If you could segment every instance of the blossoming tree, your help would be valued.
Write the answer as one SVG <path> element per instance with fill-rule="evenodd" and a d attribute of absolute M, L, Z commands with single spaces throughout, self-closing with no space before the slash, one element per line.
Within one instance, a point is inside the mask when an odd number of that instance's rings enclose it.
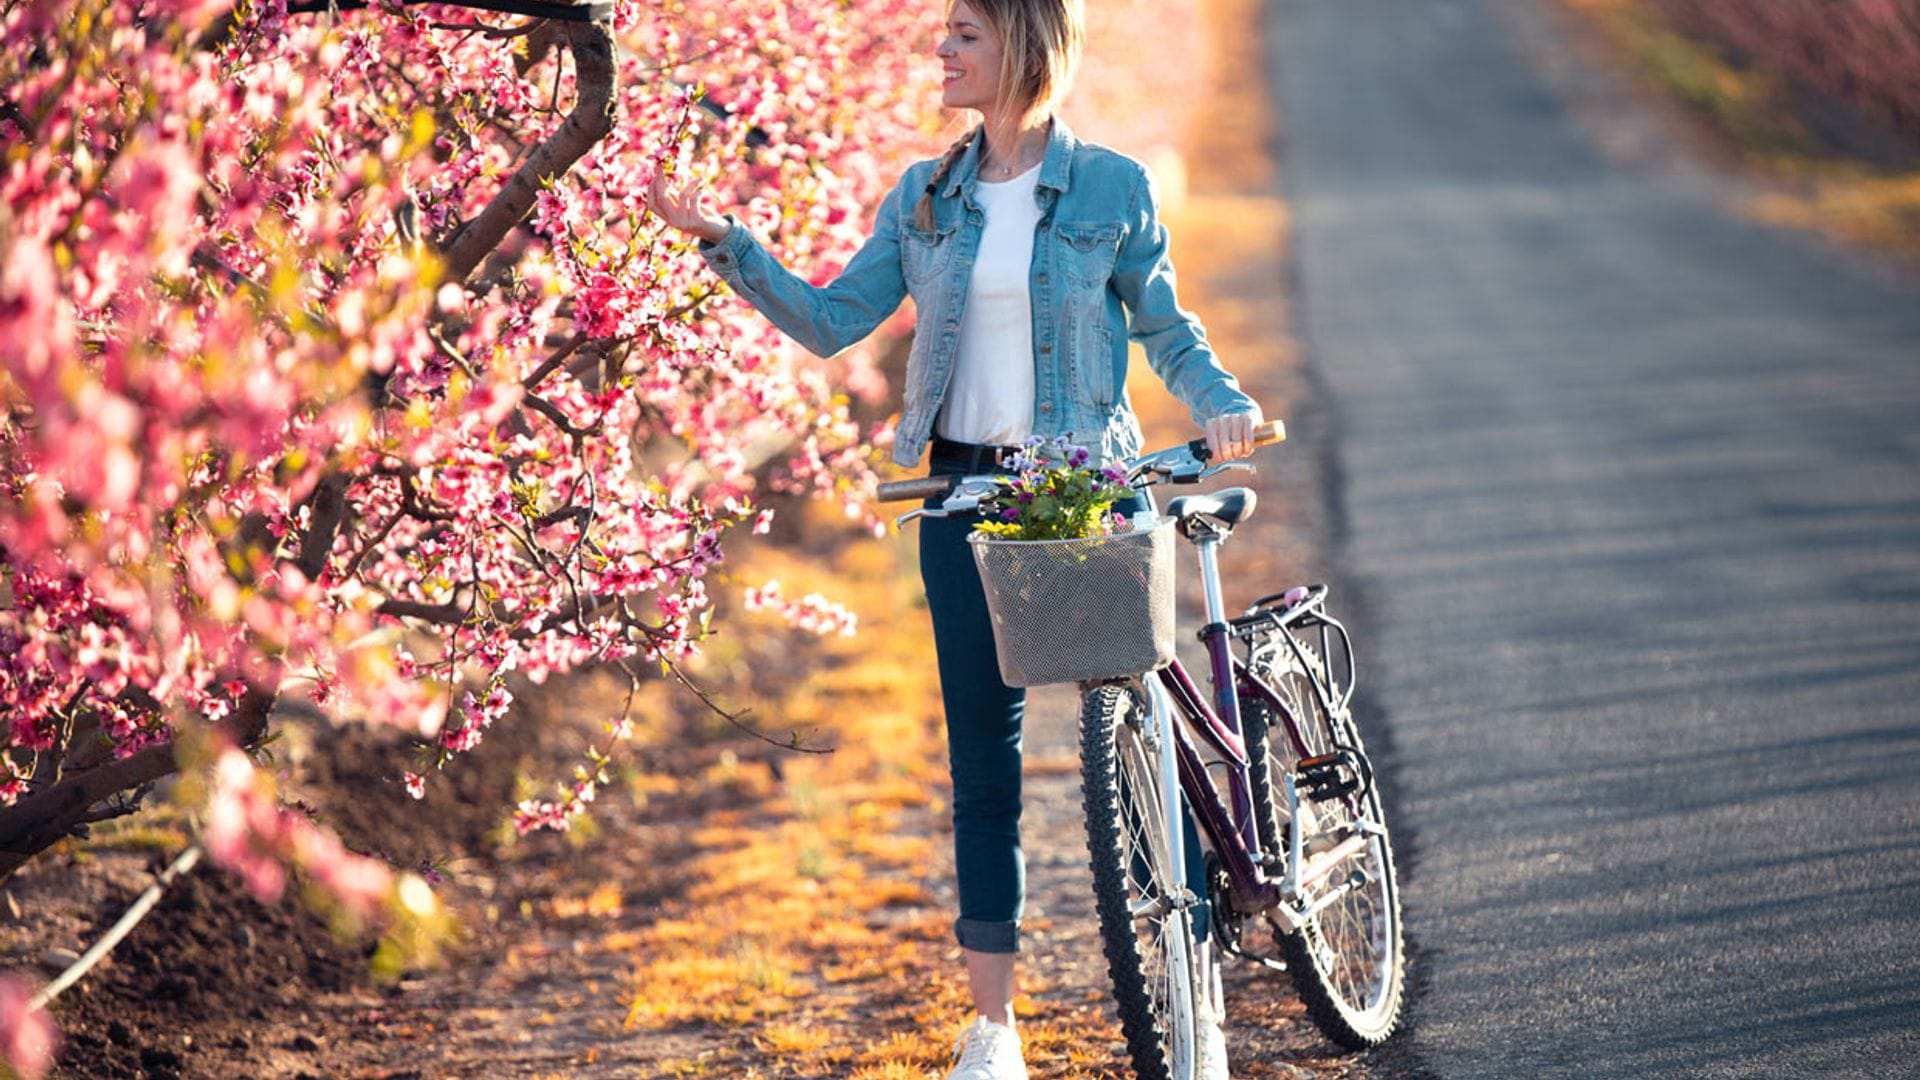
<path fill-rule="evenodd" d="M 780 253 L 826 277 L 851 253 L 897 158 L 932 145 L 921 108 L 931 75 L 893 42 L 923 30 L 924 13 L 894 2 L 618 4 L 604 23 L 491 16 L 449 6 L 293 16 L 280 4 L 94 0 L 79 6 L 21 2 L 1 7 L 0 344 L 7 356 L 0 434 L 0 713 L 0 876 L 84 823 L 131 810 L 148 784 L 181 766 L 186 731 L 212 731 L 200 761 L 227 752 L 215 795 L 237 800 L 254 783 L 230 756 L 265 738 L 276 699 L 295 691 L 330 709 L 417 732 L 424 748 L 409 784 L 471 747 L 511 708 L 510 673 L 535 682 L 590 662 L 673 673 L 705 630 L 706 576 L 730 527 L 766 524 L 751 502 L 758 483 L 861 500 L 875 435 L 853 422 L 847 395 L 884 393 L 868 354 L 807 359 L 718 293 L 691 255 L 644 218 L 639 195 L 656 169 L 705 170 Z M 273 815 L 213 813 L 214 857 L 274 879 L 257 861 L 344 852 L 274 836 Z M 590 767 L 554 802 L 523 806 L 522 826 L 561 824 L 591 798 L 600 776 Z M 794 606 L 813 625 L 846 626 L 845 612 Z M 332 875 L 378 893 L 381 876 Z"/>

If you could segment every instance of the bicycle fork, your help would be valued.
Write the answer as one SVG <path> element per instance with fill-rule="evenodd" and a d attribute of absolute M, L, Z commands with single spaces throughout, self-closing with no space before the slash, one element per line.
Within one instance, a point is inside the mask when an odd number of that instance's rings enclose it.
<path fill-rule="evenodd" d="M 1192 908 L 1201 899 L 1185 883 L 1186 862 L 1184 818 L 1173 719 L 1173 706 L 1156 680 L 1146 680 L 1151 721 L 1149 728 L 1159 779 L 1165 864 L 1161 889 L 1173 912 L 1164 932 L 1171 979 L 1185 981 L 1187 993 L 1171 986 L 1168 1043 L 1170 1080 L 1191 1080 L 1195 1063 L 1194 1044 L 1196 994 L 1200 992 L 1194 976 L 1197 968 L 1192 930 Z"/>

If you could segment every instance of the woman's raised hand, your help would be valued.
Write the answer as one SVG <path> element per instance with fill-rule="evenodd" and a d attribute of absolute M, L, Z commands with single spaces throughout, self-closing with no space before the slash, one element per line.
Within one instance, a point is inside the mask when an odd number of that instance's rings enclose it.
<path fill-rule="evenodd" d="M 1204 424 L 1205 440 L 1215 460 L 1228 461 L 1248 456 L 1254 450 L 1254 431 L 1263 421 L 1263 415 L 1256 404 L 1253 411 L 1229 414 L 1212 418 Z"/>
<path fill-rule="evenodd" d="M 657 172 L 650 186 L 647 209 L 658 216 L 671 227 L 693 235 L 708 243 L 719 243 L 733 227 L 728 219 L 712 215 L 705 209 L 711 195 L 696 177 L 683 183 L 669 181 L 663 173 Z"/>

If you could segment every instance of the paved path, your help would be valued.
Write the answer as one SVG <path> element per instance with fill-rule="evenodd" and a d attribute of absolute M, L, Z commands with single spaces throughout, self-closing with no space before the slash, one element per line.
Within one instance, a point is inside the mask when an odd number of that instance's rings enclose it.
<path fill-rule="evenodd" d="M 1361 620 L 1410 857 L 1405 891 L 1418 975 L 1411 1030 L 1382 1062 L 1418 1076 L 1913 1076 L 1920 1067 L 1920 428 L 1920 293 L 1805 239 L 1733 220 L 1671 183 L 1618 170 L 1593 151 L 1477 2 L 1274 0 L 1270 44 L 1284 122 L 1283 181 L 1296 214 L 1299 327 L 1332 409 L 1342 563 L 1367 603 Z"/>

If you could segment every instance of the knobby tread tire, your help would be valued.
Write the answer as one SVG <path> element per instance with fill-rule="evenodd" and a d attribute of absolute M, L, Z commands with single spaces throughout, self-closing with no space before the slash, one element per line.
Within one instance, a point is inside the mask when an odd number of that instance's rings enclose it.
<path fill-rule="evenodd" d="M 1082 787 L 1087 837 L 1103 949 L 1130 1058 L 1140 1080 L 1169 1080 L 1170 1065 L 1156 1021 L 1134 923 L 1129 908 L 1125 847 L 1123 843 L 1115 726 L 1123 723 L 1126 709 L 1143 707 L 1130 687 L 1106 684 L 1087 691 L 1082 698 L 1080 729 L 1082 745 Z"/>

